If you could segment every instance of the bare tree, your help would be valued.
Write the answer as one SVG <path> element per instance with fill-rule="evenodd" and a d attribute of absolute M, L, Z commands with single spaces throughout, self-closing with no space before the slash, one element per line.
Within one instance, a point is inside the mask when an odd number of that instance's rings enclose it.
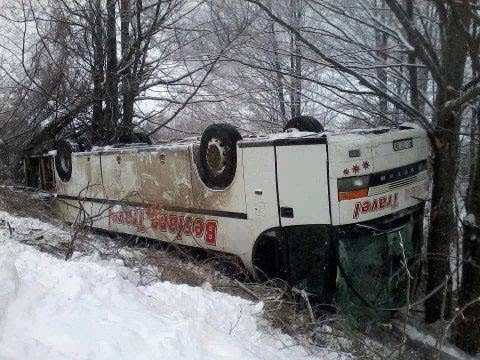
<path fill-rule="evenodd" d="M 463 309 L 457 321 L 456 328 L 455 341 L 457 345 L 468 352 L 473 355 L 480 353 L 480 262 L 480 229 L 478 221 L 480 218 L 480 155 L 479 130 L 480 102 L 478 98 L 473 100 L 470 104 L 471 119 L 470 124 L 469 152 L 470 164 L 468 168 L 468 185 L 465 197 L 465 208 L 467 216 L 463 220 L 463 240 L 462 244 L 463 256 L 463 267 L 461 283 L 461 288 L 459 294 L 459 308 Z M 474 23 L 474 33 L 477 26 Z M 473 67 L 472 72 L 478 71 Z"/>
<path fill-rule="evenodd" d="M 105 74 L 105 52 L 104 29 L 103 25 L 101 0 L 90 1 L 88 12 L 91 16 L 86 18 L 86 20 L 89 25 L 91 36 L 92 58 L 91 70 L 93 87 L 92 94 L 92 119 L 91 136 L 94 140 L 94 142 L 100 142 L 102 139 L 104 134 L 108 133 L 108 126 L 104 123 L 105 117 L 103 107 Z"/>
<path fill-rule="evenodd" d="M 113 0 L 107 0 L 106 4 L 107 12 L 107 17 L 105 26 L 106 30 L 105 48 L 106 60 L 106 81 L 105 90 L 106 96 L 105 117 L 104 121 L 107 141 L 110 141 L 113 137 L 114 133 L 119 117 L 119 96 L 118 87 L 119 83 L 117 69 L 118 71 L 117 60 L 117 46 L 116 11 L 116 7 L 117 1 Z"/>
<path fill-rule="evenodd" d="M 114 142 L 124 135 L 129 135 L 139 126 L 151 131 L 165 126 L 165 119 L 178 117 L 187 107 L 204 84 L 199 84 L 197 80 L 203 78 L 218 61 L 218 54 L 212 53 L 202 59 L 193 55 L 191 60 L 179 64 L 180 54 L 195 35 L 187 24 L 201 10 L 202 2 L 187 6 L 184 0 L 161 2 L 150 0 L 121 1 L 119 5 L 116 1 L 85 0 L 72 2 L 61 0 L 46 6 L 37 1 L 19 2 L 21 11 L 12 5 L 12 11 L 1 19 L 8 25 L 19 30 L 24 37 L 4 43 L 4 51 L 14 53 L 18 64 L 11 63 L 11 67 L 16 70 L 16 74 L 5 66 L 2 70 L 5 75 L 10 78 L 20 97 L 10 118 L 25 122 L 25 127 L 12 127 L 12 131 L 19 135 L 1 139 L 6 143 L 7 139 L 13 148 L 18 149 L 18 144 L 12 144 L 13 138 L 21 138 L 26 142 L 23 147 L 27 152 L 43 144 L 48 148 L 57 137 L 82 137 L 85 143 L 104 144 Z M 156 100 L 155 107 L 142 105 Z M 155 97 L 155 92 L 164 94 L 161 98 Z M 5 119 L 6 127 L 14 121 Z M 116 38 L 120 36 L 120 47 L 117 46 Z M 43 109 L 36 112 L 34 106 Z M 51 36 L 56 31 L 60 36 Z M 32 100 L 34 96 L 42 101 Z"/>
<path fill-rule="evenodd" d="M 423 4 L 407 3 L 407 7 L 395 0 L 385 0 L 394 20 L 388 24 L 384 18 L 375 14 L 366 2 L 355 2 L 350 8 L 343 3 L 317 0 L 305 1 L 311 12 L 329 22 L 330 29 L 310 29 L 310 33 L 323 33 L 349 44 L 351 52 L 342 54 L 332 53 L 314 36 L 302 34 L 273 9 L 256 0 L 245 0 L 258 6 L 273 20 L 298 36 L 299 41 L 311 52 L 303 56 L 311 61 L 324 62 L 340 76 L 344 76 L 355 90 L 348 94 L 367 98 L 377 96 L 385 100 L 403 113 L 403 119 L 410 119 L 419 122 L 428 130 L 431 138 L 435 157 L 433 164 L 433 194 L 428 246 L 428 272 L 427 291 L 431 291 L 450 278 L 450 245 L 457 235 L 454 210 L 455 180 L 457 171 L 459 138 L 462 112 L 466 103 L 480 93 L 477 76 L 464 71 L 468 57 L 474 63 L 478 62 L 475 36 L 471 30 L 471 24 L 476 5 L 469 2 L 435 2 L 434 18 L 429 26 L 425 26 L 425 17 L 418 23 L 411 18 L 423 11 Z M 383 67 L 391 76 L 404 83 L 405 87 L 384 87 L 383 72 L 372 73 L 377 67 L 358 55 L 360 51 L 375 55 L 375 49 L 355 37 L 346 25 L 363 28 L 365 33 L 371 29 L 386 34 L 398 51 L 410 54 L 406 65 L 402 56 L 388 54 Z M 431 322 L 440 319 L 441 315 L 449 316 L 451 309 L 451 296 L 448 290 L 446 308 L 442 309 L 443 304 L 442 291 L 437 291 L 426 301 L 426 321 Z M 416 77 L 411 70 L 407 75 L 402 69 L 417 67 L 417 61 L 430 72 L 435 85 L 431 94 L 422 94 L 419 87 L 414 85 Z M 430 107 L 434 119 L 430 122 L 427 111 L 420 107 L 417 97 Z M 358 49 L 356 62 L 350 61 L 353 49 Z M 337 22 L 326 19 L 328 13 L 337 15 Z M 410 89 L 410 99 L 398 89 Z M 347 86 L 339 85 L 338 92 L 348 90 Z M 437 27 L 432 34 L 426 30 Z M 353 6 L 357 12 L 350 11 Z M 342 27 L 338 19 L 342 19 Z"/>
<path fill-rule="evenodd" d="M 301 33 L 301 26 L 304 9 L 303 8 L 302 0 L 290 0 L 290 4 L 291 20 L 292 22 L 291 26 L 296 29 L 296 33 L 291 31 L 290 40 L 290 65 L 291 79 L 290 88 L 291 110 L 291 116 L 294 117 L 301 115 L 301 104 L 302 82 L 302 64 L 301 43 L 297 33 Z"/>

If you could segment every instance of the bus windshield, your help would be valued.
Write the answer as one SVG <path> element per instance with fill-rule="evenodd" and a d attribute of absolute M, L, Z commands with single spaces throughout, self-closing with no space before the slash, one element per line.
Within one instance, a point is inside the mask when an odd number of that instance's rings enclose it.
<path fill-rule="evenodd" d="M 382 309 L 393 309 L 401 307 L 407 303 L 407 293 L 413 294 L 415 288 L 420 261 L 419 255 L 422 244 L 422 228 L 420 216 L 409 215 L 399 226 L 398 220 L 394 226 L 386 230 L 373 229 L 372 227 L 357 225 L 350 231 L 343 232 L 338 239 L 338 265 L 339 269 L 337 283 L 338 288 L 337 301 L 343 312 L 360 321 L 374 320 L 371 315 Z M 407 274 L 407 267 L 411 276 L 409 281 Z"/>

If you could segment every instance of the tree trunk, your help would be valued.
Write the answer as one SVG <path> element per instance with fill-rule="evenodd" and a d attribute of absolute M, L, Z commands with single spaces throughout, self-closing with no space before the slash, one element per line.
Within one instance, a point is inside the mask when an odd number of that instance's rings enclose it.
<path fill-rule="evenodd" d="M 464 261 L 462 270 L 462 280 L 459 301 L 459 309 L 465 308 L 462 315 L 457 322 L 455 338 L 456 345 L 471 354 L 474 355 L 480 352 L 480 241 L 480 229 L 479 225 L 480 215 L 480 146 L 477 142 L 476 133 L 478 130 L 478 122 L 480 101 L 472 115 L 471 134 L 471 163 L 469 181 L 465 202 L 467 217 L 464 222 L 463 247 L 463 257 Z"/>
<path fill-rule="evenodd" d="M 457 170 L 458 148 L 459 139 L 458 130 L 459 121 L 452 112 L 441 112 L 438 117 L 436 126 L 434 150 L 435 156 L 433 167 L 433 182 L 430 223 L 429 229 L 427 251 L 428 266 L 427 293 L 429 293 L 442 283 L 445 283 L 446 277 L 450 275 L 450 249 L 451 243 L 458 235 L 454 208 L 455 184 Z M 438 291 L 425 302 L 426 312 L 425 321 L 431 323 L 443 318 L 449 318 L 451 314 L 451 280 L 446 283 L 447 288 L 445 300 L 443 290 Z M 438 99 L 439 106 L 444 103 L 443 99 Z"/>
<path fill-rule="evenodd" d="M 291 73 L 292 74 L 290 88 L 291 118 L 301 115 L 301 101 L 302 83 L 301 79 L 302 73 L 302 57 L 300 45 L 300 40 L 296 34 L 291 33 L 290 45 L 291 51 L 290 57 Z M 302 0 L 290 0 L 290 4 L 292 17 L 293 26 L 300 32 L 300 28 L 302 15 Z"/>
<path fill-rule="evenodd" d="M 276 72 L 275 77 L 275 84 L 280 114 L 281 122 L 280 126 L 283 128 L 287 121 L 286 114 L 285 100 L 284 89 L 284 79 L 281 70 L 282 70 L 278 45 L 275 30 L 274 24 L 273 20 L 270 24 L 271 39 L 270 39 L 273 52 L 273 66 Z"/>
<path fill-rule="evenodd" d="M 472 355 L 480 353 L 480 252 L 480 227 L 466 220 L 464 226 L 463 249 L 464 256 L 468 256 L 463 266 L 463 274 L 461 296 L 459 300 L 459 308 L 464 309 L 456 325 L 455 343 L 459 347 Z M 480 217 L 480 212 L 476 214 Z"/>
<path fill-rule="evenodd" d="M 468 215 L 464 222 L 463 251 L 463 256 L 464 262 L 462 274 L 462 281 L 459 302 L 459 308 L 466 307 L 461 318 L 457 323 L 456 328 L 456 336 L 455 340 L 457 345 L 464 350 L 473 355 L 480 353 L 480 244 L 480 229 L 479 225 L 480 215 L 480 146 L 477 142 L 478 123 L 480 103 L 478 103 L 475 111 L 472 116 L 471 145 L 472 165 L 470 168 L 469 184 L 465 201 L 466 211 Z"/>
<path fill-rule="evenodd" d="M 121 0 L 121 38 L 122 60 L 122 93 L 123 101 L 122 108 L 123 106 L 122 126 L 121 126 L 123 134 L 128 134 L 133 132 L 133 125 L 134 105 L 135 95 L 131 65 L 133 54 L 131 47 L 131 39 L 129 30 L 131 14 L 130 9 L 131 5 L 129 0 Z"/>
<path fill-rule="evenodd" d="M 428 68 L 424 67 L 422 67 L 416 71 L 417 75 L 417 82 L 418 104 L 418 109 L 420 113 L 425 113 L 426 104 L 426 100 L 424 98 L 421 94 L 427 94 L 429 77 L 429 72 Z"/>
<path fill-rule="evenodd" d="M 417 70 L 415 66 L 416 62 L 416 57 L 414 51 L 409 51 L 408 54 L 408 61 L 407 59 L 409 65 L 408 69 L 410 84 L 409 83 L 410 93 L 410 103 L 415 109 L 420 110 L 418 86 Z M 406 0 L 406 13 L 408 18 L 412 23 L 414 22 L 413 5 L 413 0 Z M 406 34 L 408 35 L 407 39 L 409 43 L 413 43 L 411 34 Z"/>
<path fill-rule="evenodd" d="M 435 102 L 436 112 L 434 119 L 434 149 L 435 159 L 433 165 L 433 182 L 430 223 L 427 250 L 428 269 L 427 288 L 427 293 L 431 292 L 438 286 L 443 283 L 450 274 L 450 245 L 457 237 L 457 224 L 454 212 L 455 183 L 458 164 L 460 119 L 457 115 L 458 109 L 448 110 L 444 108 L 447 102 L 457 97 L 463 84 L 464 72 L 467 55 L 467 44 L 462 32 L 462 27 L 469 28 L 470 20 L 468 6 L 456 2 L 449 11 L 445 24 L 445 39 L 442 45 L 442 73 L 445 83 L 439 84 Z M 426 301 L 425 306 L 426 313 L 425 318 L 426 322 L 431 323 L 441 319 L 451 317 L 451 290 L 447 289 L 447 299 L 443 298 L 443 291 L 438 291 Z"/>
<path fill-rule="evenodd" d="M 378 58 L 379 65 L 386 65 L 387 61 L 386 46 L 387 48 L 387 35 L 384 31 L 375 30 L 376 54 Z M 378 80 L 378 87 L 384 91 L 387 91 L 387 85 L 388 77 L 386 69 L 379 66 L 376 71 Z M 384 97 L 380 96 L 379 99 L 379 104 L 380 114 L 376 125 L 379 126 L 384 125 L 384 121 L 383 119 L 388 113 L 388 102 Z M 385 15 L 385 11 L 382 10 L 385 6 L 384 0 L 380 4 L 381 8 L 380 13 L 380 18 L 382 22 L 386 22 Z M 375 2 L 375 8 L 377 5 Z"/>
<path fill-rule="evenodd" d="M 116 127 L 119 116 L 118 97 L 118 86 L 117 63 L 116 31 L 116 0 L 107 0 L 107 16 L 106 31 L 107 35 L 106 42 L 106 109 L 105 113 L 106 137 L 109 142 L 114 140 Z"/>
<path fill-rule="evenodd" d="M 104 69 L 105 57 L 103 35 L 103 24 L 101 10 L 101 0 L 95 0 L 93 7 L 94 19 L 94 25 L 92 29 L 93 57 L 94 62 L 92 72 L 93 89 L 92 96 L 93 105 L 92 116 L 92 142 L 95 144 L 105 142 L 104 136 L 108 130 L 105 121 L 105 115 L 103 111 L 104 89 L 105 74 Z"/>

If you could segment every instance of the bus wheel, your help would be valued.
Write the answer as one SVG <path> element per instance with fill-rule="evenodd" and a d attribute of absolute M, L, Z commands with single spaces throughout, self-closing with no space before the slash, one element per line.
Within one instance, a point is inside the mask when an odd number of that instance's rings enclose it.
<path fill-rule="evenodd" d="M 226 188 L 234 179 L 236 168 L 236 143 L 243 138 L 235 127 L 231 125 L 222 123 L 208 126 L 203 133 L 200 144 L 199 155 L 200 153 L 199 173 L 203 181 L 207 186 L 215 188 Z"/>
<path fill-rule="evenodd" d="M 152 143 L 151 140 L 148 135 L 142 132 L 134 132 L 132 133 L 126 133 L 121 135 L 118 139 L 118 143 L 122 144 L 126 144 L 145 143 L 149 145 L 153 144 Z"/>
<path fill-rule="evenodd" d="M 65 139 L 60 141 L 59 141 L 56 148 L 57 152 L 55 158 L 55 163 L 56 169 L 61 181 L 66 182 L 70 180 L 72 173 L 72 153 L 81 150 L 78 144 L 69 140 Z"/>
<path fill-rule="evenodd" d="M 311 132 L 319 133 L 324 131 L 324 127 L 312 116 L 296 116 L 287 122 L 287 123 L 284 127 L 284 131 L 294 128 L 300 131 Z"/>
<path fill-rule="evenodd" d="M 137 137 L 136 133 L 124 133 L 126 134 L 122 134 L 118 139 L 118 143 L 123 144 L 130 144 L 137 143 L 141 142 L 139 138 Z"/>
<path fill-rule="evenodd" d="M 152 142 L 150 138 L 146 133 L 142 132 L 134 132 L 133 135 L 135 135 L 141 143 L 146 143 L 144 144 L 152 145 Z"/>

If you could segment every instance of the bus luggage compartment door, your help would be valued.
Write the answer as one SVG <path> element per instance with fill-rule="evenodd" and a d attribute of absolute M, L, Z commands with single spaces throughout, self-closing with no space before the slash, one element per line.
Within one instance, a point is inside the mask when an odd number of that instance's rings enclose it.
<path fill-rule="evenodd" d="M 311 143 L 294 145 L 287 143 L 275 146 L 277 168 L 276 170 L 278 191 L 279 213 L 281 224 L 283 226 L 317 224 L 330 224 L 330 215 L 328 191 L 327 156 L 327 151 L 326 144 Z"/>

